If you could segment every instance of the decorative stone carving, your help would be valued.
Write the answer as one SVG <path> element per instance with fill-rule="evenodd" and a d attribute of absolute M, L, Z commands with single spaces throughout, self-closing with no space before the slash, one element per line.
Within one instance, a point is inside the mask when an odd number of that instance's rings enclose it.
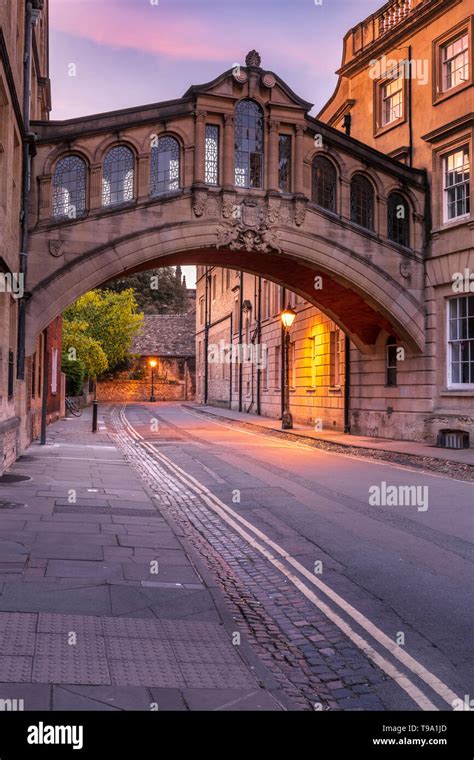
<path fill-rule="evenodd" d="M 48 245 L 49 249 L 49 253 L 53 256 L 57 258 L 64 255 L 64 240 L 60 239 L 55 240 L 50 240 Z"/>
<path fill-rule="evenodd" d="M 261 68 L 261 57 L 256 50 L 251 50 L 247 55 L 245 61 L 247 67 L 252 67 Z"/>
<path fill-rule="evenodd" d="M 411 279 L 411 262 L 409 261 L 401 261 L 400 264 L 400 272 L 401 276 L 405 279 Z"/>
<path fill-rule="evenodd" d="M 208 197 L 208 192 L 207 188 L 203 187 L 201 188 L 194 188 L 193 193 L 193 211 L 196 217 L 201 217 L 205 212 L 207 207 Z"/>
<path fill-rule="evenodd" d="M 305 220 L 307 211 L 307 207 L 308 199 L 303 196 L 297 196 L 294 200 L 294 221 L 297 226 L 302 226 Z"/>
<path fill-rule="evenodd" d="M 206 216 L 211 218 L 215 218 L 219 216 L 220 212 L 220 204 L 215 194 L 209 194 L 207 200 Z"/>
<path fill-rule="evenodd" d="M 222 211 L 225 218 L 232 218 L 233 222 L 225 222 L 217 227 L 217 248 L 226 247 L 238 251 L 243 249 L 249 252 L 254 251 L 265 253 L 273 251 L 281 253 L 280 232 L 269 222 L 268 211 L 265 205 L 253 199 L 244 199 L 240 204 L 227 202 L 224 210 L 224 203 Z M 272 219 L 277 219 L 273 208 Z"/>

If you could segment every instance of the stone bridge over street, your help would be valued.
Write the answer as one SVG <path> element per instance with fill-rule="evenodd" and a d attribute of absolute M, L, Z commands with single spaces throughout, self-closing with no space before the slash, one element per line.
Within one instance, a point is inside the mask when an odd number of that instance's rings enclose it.
<path fill-rule="evenodd" d="M 59 122 L 33 122 L 37 145 L 32 167 L 28 265 L 27 356 L 34 351 L 36 334 L 81 294 L 121 275 L 161 265 L 194 264 L 230 267 L 263 276 L 293 290 L 330 316 L 362 351 L 370 354 L 381 330 L 393 335 L 416 354 L 424 349 L 424 318 L 425 176 L 309 116 L 311 105 L 297 96 L 277 75 L 262 69 L 259 55 L 252 50 L 243 66 L 226 72 L 208 84 L 190 87 L 181 99 Z"/>

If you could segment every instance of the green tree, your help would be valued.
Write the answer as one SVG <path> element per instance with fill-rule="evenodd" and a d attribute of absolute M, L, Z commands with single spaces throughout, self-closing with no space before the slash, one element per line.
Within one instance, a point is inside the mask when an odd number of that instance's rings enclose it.
<path fill-rule="evenodd" d="M 85 377 L 95 377 L 105 371 L 108 366 L 107 358 L 100 344 L 87 334 L 88 325 L 85 321 L 71 320 L 63 320 L 62 341 L 63 348 L 62 353 L 62 370 L 66 373 L 67 385 L 67 393 L 71 395 L 80 395 Z"/>
<path fill-rule="evenodd" d="M 118 292 L 133 288 L 138 307 L 146 314 L 185 314 L 188 309 L 188 303 L 187 290 L 182 277 L 181 267 L 177 266 L 176 270 L 171 267 L 164 267 L 140 272 L 124 278 L 117 279 L 107 284 L 106 288 Z"/>
<path fill-rule="evenodd" d="M 132 288 L 118 293 L 113 291 L 103 290 L 91 291 L 82 296 L 63 313 L 63 368 L 67 375 L 71 373 L 71 364 L 77 360 L 84 368 L 84 376 L 97 377 L 107 370 L 111 371 L 127 358 L 133 338 L 142 325 L 144 315 L 137 312 L 137 305 Z"/>

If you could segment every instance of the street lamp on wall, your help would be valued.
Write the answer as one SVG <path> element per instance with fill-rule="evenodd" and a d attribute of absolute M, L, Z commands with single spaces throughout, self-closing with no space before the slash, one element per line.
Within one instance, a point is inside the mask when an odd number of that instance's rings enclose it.
<path fill-rule="evenodd" d="M 290 331 L 296 317 L 296 312 L 292 309 L 290 303 L 287 308 L 282 311 L 280 316 L 284 333 L 284 362 L 283 385 L 283 402 L 282 425 L 283 430 L 293 429 L 293 421 L 290 409 L 289 382 L 289 357 Z"/>
<path fill-rule="evenodd" d="M 157 360 L 155 359 L 150 359 L 149 361 L 149 365 L 151 369 L 151 391 L 150 402 L 156 402 L 156 399 L 154 393 L 154 371 L 157 365 Z"/>

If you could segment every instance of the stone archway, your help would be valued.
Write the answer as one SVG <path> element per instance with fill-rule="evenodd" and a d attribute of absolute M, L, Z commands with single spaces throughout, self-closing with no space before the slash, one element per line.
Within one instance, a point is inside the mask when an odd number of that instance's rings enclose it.
<path fill-rule="evenodd" d="M 229 267 L 260 275 L 286 286 L 326 313 L 341 326 L 362 351 L 370 351 L 381 329 L 392 332 L 414 352 L 423 350 L 424 332 L 421 295 L 422 277 L 420 264 L 414 258 L 403 263 L 361 232 L 336 227 L 333 221 L 301 199 L 286 202 L 270 197 L 255 199 L 233 193 L 213 194 L 198 189 L 189 197 L 181 196 L 167 203 L 166 216 L 171 221 L 153 224 L 156 215 L 163 216 L 155 206 L 122 210 L 111 218 L 91 219 L 64 225 L 57 229 L 32 234 L 32 247 L 47 248 L 46 259 L 37 257 L 31 276 L 36 279 L 28 305 L 27 353 L 32 352 L 36 334 L 81 294 L 114 278 L 155 266 L 179 264 L 198 264 Z M 97 246 L 90 240 L 94 229 Z M 137 223 L 138 231 L 127 231 Z M 110 239 L 114 228 L 118 236 Z"/>

